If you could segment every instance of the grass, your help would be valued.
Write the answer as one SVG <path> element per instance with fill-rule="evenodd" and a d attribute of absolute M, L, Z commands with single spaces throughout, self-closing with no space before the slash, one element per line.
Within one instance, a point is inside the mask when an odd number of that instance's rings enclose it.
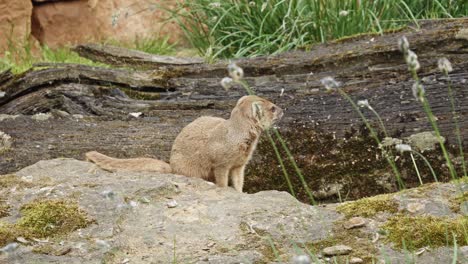
<path fill-rule="evenodd" d="M 79 56 L 76 52 L 72 51 L 69 47 L 62 47 L 54 49 L 44 46 L 35 47 L 29 42 L 25 41 L 22 45 L 10 42 L 8 48 L 0 58 L 0 72 L 5 70 L 10 69 L 15 73 L 19 73 L 24 72 L 32 68 L 33 64 L 41 62 L 60 63 L 74 63 L 95 66 L 108 67 L 107 65 L 95 62 Z M 167 55 L 175 53 L 175 46 L 169 43 L 168 38 L 138 38 L 132 42 L 120 42 L 113 40 L 108 40 L 102 44 L 111 45 L 142 51 L 153 54 Z"/>
<path fill-rule="evenodd" d="M 468 15 L 468 2 L 461 0 L 450 1 L 442 0 L 365 0 L 361 1 L 351 0 L 330 1 L 324 0 L 277 0 L 231 1 L 221 0 L 214 2 L 210 0 L 181 0 L 178 10 L 172 11 L 173 18 L 182 28 L 191 44 L 196 47 L 200 54 L 210 58 L 223 58 L 242 57 L 274 54 L 331 40 L 362 33 L 370 33 L 383 34 L 386 30 L 399 28 L 410 23 L 418 24 L 418 20 L 423 19 L 448 18 L 460 17 Z"/>

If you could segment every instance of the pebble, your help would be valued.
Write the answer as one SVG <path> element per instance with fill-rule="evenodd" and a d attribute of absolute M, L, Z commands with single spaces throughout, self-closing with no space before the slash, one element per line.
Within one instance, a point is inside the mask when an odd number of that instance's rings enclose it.
<path fill-rule="evenodd" d="M 178 204 L 177 203 L 175 200 L 172 200 L 168 202 L 167 205 L 168 208 L 173 208 L 177 207 Z"/>
<path fill-rule="evenodd" d="M 135 118 L 137 118 L 141 116 L 142 114 L 142 112 L 136 112 L 132 113 L 129 113 L 129 115 Z"/>
<path fill-rule="evenodd" d="M 366 224 L 366 220 L 364 218 L 360 217 L 352 217 L 352 218 L 345 222 L 344 225 L 345 228 L 348 229 L 356 228 L 364 226 Z"/>
<path fill-rule="evenodd" d="M 37 113 L 39 114 L 34 114 L 31 118 L 38 121 L 43 121 L 47 120 L 53 116 L 49 113 Z"/>
<path fill-rule="evenodd" d="M 344 245 L 335 245 L 337 246 L 328 247 L 324 249 L 323 250 L 323 254 L 327 256 L 347 255 L 350 253 L 351 253 L 352 249 L 351 247 Z"/>
<path fill-rule="evenodd" d="M 29 241 L 27 240 L 23 237 L 17 237 L 16 240 L 21 243 L 24 244 L 29 244 Z"/>
<path fill-rule="evenodd" d="M 363 260 L 361 258 L 353 257 L 352 257 L 349 262 L 351 264 L 356 264 L 363 263 Z"/>

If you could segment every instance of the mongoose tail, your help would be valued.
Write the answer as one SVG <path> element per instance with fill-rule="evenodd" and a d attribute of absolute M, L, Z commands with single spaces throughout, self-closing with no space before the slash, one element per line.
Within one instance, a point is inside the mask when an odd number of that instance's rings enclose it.
<path fill-rule="evenodd" d="M 113 172 L 122 171 L 145 172 L 171 173 L 172 170 L 169 164 L 163 161 L 157 159 L 147 158 L 118 159 L 107 156 L 96 151 L 92 151 L 85 154 L 86 160 L 94 163 L 101 168 L 105 170 Z"/>

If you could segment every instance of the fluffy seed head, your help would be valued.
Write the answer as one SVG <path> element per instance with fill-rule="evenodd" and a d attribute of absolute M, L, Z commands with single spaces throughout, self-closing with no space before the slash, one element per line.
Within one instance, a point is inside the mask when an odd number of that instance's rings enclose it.
<path fill-rule="evenodd" d="M 321 81 L 322 85 L 329 91 L 329 90 L 333 90 L 338 88 L 340 87 L 340 83 L 336 81 L 333 77 L 327 76 L 329 77 L 322 78 Z"/>
<path fill-rule="evenodd" d="M 416 53 L 409 49 L 405 55 L 405 59 L 408 65 L 409 69 L 410 70 L 414 70 L 416 71 L 420 69 L 420 65 L 418 59 L 418 55 L 417 57 Z"/>
<path fill-rule="evenodd" d="M 295 264 L 311 264 L 311 261 L 309 256 L 305 255 L 300 255 L 298 256 L 294 256 L 292 260 L 292 263 Z"/>
<path fill-rule="evenodd" d="M 346 16 L 349 14 L 349 11 L 345 10 L 341 10 L 339 13 L 339 16 L 345 17 Z"/>
<path fill-rule="evenodd" d="M 438 60 L 438 66 L 439 70 L 445 74 L 449 74 L 448 73 L 453 71 L 452 65 L 448 59 L 444 57 Z"/>
<path fill-rule="evenodd" d="M 239 81 L 243 78 L 244 74 L 243 69 L 233 62 L 231 62 L 228 66 L 228 72 L 231 78 L 235 81 Z"/>
<path fill-rule="evenodd" d="M 363 100 L 361 100 L 357 101 L 357 105 L 361 107 L 365 107 L 370 108 L 370 107 L 369 103 L 367 99 Z"/>
<path fill-rule="evenodd" d="M 229 77 L 224 77 L 221 81 L 221 85 L 225 90 L 229 90 L 233 85 L 233 79 Z"/>
<path fill-rule="evenodd" d="M 404 36 L 402 37 L 398 40 L 398 46 L 399 50 L 403 53 L 407 53 L 409 49 L 409 43 L 406 37 Z"/>
<path fill-rule="evenodd" d="M 415 82 L 412 87 L 412 92 L 415 99 L 421 102 L 425 101 L 424 100 L 425 90 L 424 86 L 420 83 L 419 82 Z"/>

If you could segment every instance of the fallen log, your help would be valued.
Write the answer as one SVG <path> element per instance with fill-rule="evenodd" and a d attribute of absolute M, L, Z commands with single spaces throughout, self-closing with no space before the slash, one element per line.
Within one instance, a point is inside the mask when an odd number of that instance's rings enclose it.
<path fill-rule="evenodd" d="M 332 200 L 338 197 L 356 198 L 396 190 L 397 186 L 379 147 L 370 137 L 360 117 L 347 101 L 336 93 L 327 93 L 319 81 L 326 76 L 332 76 L 342 83 L 342 88 L 354 101 L 366 99 L 381 116 L 390 137 L 401 139 L 432 129 L 421 107 L 412 95 L 411 88 L 413 82 L 396 44 L 401 36 L 406 35 L 418 56 L 422 67 L 419 74 L 426 89 L 427 97 L 438 120 L 438 124 L 457 166 L 461 163 L 457 149 L 457 137 L 447 87 L 451 83 L 463 144 L 468 147 L 468 88 L 468 19 L 426 23 L 419 29 L 410 28 L 380 36 L 366 35 L 315 46 L 309 51 L 295 51 L 274 56 L 237 60 L 238 64 L 245 69 L 246 80 L 257 94 L 272 100 L 286 110 L 280 128 L 315 195 L 322 200 Z M 41 65 L 36 69 L 0 82 L 0 91 L 7 93 L 0 100 L 0 114 L 0 130 L 12 136 L 14 143 L 13 149 L 0 154 L 0 173 L 8 173 L 42 159 L 60 157 L 82 158 L 86 151 L 97 150 L 116 157 L 152 156 L 167 160 L 173 140 L 182 127 L 201 115 L 212 115 L 227 118 L 236 100 L 246 92 L 239 86 L 225 92 L 218 82 L 225 76 L 227 61 L 210 64 L 182 59 L 153 62 L 143 56 L 132 58 L 127 51 L 121 58 L 115 49 L 106 56 L 106 48 L 88 45 L 77 49 L 81 55 L 99 61 L 139 69 L 94 67 L 81 65 Z M 288 190 L 273 152 L 266 141 L 262 140 L 247 172 L 246 190 L 251 192 L 266 189 Z M 403 179 L 408 186 L 419 184 L 412 163 L 406 153 L 397 156 Z M 450 178 L 437 147 L 433 150 L 424 150 L 442 181 Z M 452 62 L 454 69 L 448 80 L 437 70 L 437 60 L 445 56 Z M 424 162 L 417 160 L 424 181 L 434 180 Z M 374 114 L 363 109 L 364 114 L 384 137 Z M 300 197 L 306 197 L 300 181 L 294 176 L 293 184 Z M 30 116 L 39 113 L 52 113 L 51 117 L 41 122 Z M 142 112 L 137 119 L 129 113 Z M 290 174 L 294 175 L 294 170 L 288 167 Z"/>

